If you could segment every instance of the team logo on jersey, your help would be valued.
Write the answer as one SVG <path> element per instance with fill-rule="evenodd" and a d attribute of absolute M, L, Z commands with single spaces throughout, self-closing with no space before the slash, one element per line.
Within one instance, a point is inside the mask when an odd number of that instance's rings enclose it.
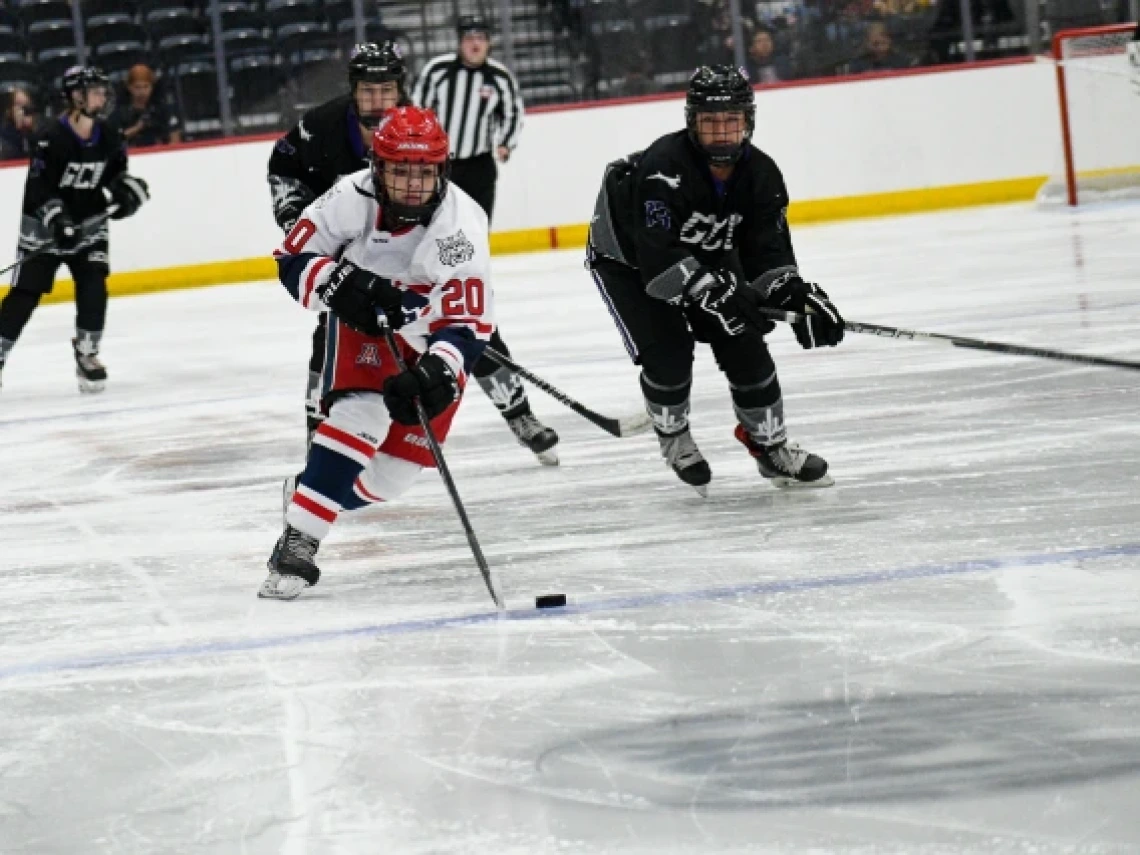
<path fill-rule="evenodd" d="M 685 243 L 696 245 L 707 251 L 725 250 L 730 252 L 733 248 L 733 235 L 735 228 L 744 218 L 739 214 L 733 212 L 726 220 L 719 220 L 716 216 L 694 212 L 681 229 L 680 240 Z"/>
<path fill-rule="evenodd" d="M 360 353 L 355 361 L 357 365 L 366 365 L 379 366 L 380 364 L 378 345 L 375 343 L 363 343 Z"/>
<path fill-rule="evenodd" d="M 663 202 L 654 200 L 646 200 L 645 205 L 646 228 L 660 228 L 666 230 L 671 229 L 671 219 L 668 207 Z"/>
<path fill-rule="evenodd" d="M 647 180 L 657 179 L 665 183 L 673 190 L 677 190 L 680 188 L 681 180 L 680 176 L 669 177 L 659 171 L 656 174 L 649 176 Z"/>
<path fill-rule="evenodd" d="M 460 229 L 455 235 L 445 238 L 436 240 L 439 251 L 440 263 L 447 266 L 455 267 L 472 259 L 475 254 L 475 248 Z"/>
<path fill-rule="evenodd" d="M 88 190 L 97 187 L 105 169 L 105 162 L 78 163 L 74 162 L 69 162 L 60 181 L 60 187 L 71 187 L 77 190 Z"/>

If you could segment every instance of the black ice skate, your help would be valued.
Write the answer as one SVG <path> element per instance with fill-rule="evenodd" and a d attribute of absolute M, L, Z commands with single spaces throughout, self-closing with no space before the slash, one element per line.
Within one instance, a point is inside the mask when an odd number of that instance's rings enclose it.
<path fill-rule="evenodd" d="M 72 340 L 74 354 L 76 362 L 79 389 L 81 393 L 98 393 L 104 390 L 107 378 L 106 368 L 98 358 L 98 343 L 96 338 L 86 335 Z"/>
<path fill-rule="evenodd" d="M 286 524 L 285 530 L 279 539 L 268 562 L 269 575 L 259 590 L 258 597 L 286 600 L 296 599 L 307 587 L 316 585 L 320 577 L 320 571 L 313 559 L 319 547 L 319 541 Z"/>
<path fill-rule="evenodd" d="M 530 450 L 543 465 L 554 466 L 559 464 L 557 453 L 553 450 L 560 440 L 557 433 L 552 429 L 545 426 L 532 414 L 528 412 L 516 417 L 507 420 L 508 425 L 522 446 Z"/>
<path fill-rule="evenodd" d="M 820 457 L 803 450 L 796 445 L 783 442 L 765 446 L 757 442 L 741 424 L 735 430 L 735 437 L 745 446 L 756 461 L 760 474 L 775 486 L 782 488 L 829 487 L 835 482 L 827 473 L 828 463 Z"/>
<path fill-rule="evenodd" d="M 665 434 L 658 430 L 657 434 L 663 457 L 666 463 L 682 481 L 692 487 L 703 497 L 707 497 L 708 485 L 711 481 L 711 469 L 696 445 L 688 428 L 679 432 L 671 434 Z"/>

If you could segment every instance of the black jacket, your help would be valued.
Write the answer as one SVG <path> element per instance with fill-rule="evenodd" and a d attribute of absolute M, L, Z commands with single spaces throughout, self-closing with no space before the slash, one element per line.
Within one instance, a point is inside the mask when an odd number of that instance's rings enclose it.
<path fill-rule="evenodd" d="M 366 141 L 362 136 L 354 102 L 350 95 L 342 95 L 306 112 L 298 124 L 276 143 L 268 164 L 268 176 L 275 218 L 283 230 L 288 231 L 308 204 L 331 188 L 340 177 L 359 171 L 369 165 Z"/>
<path fill-rule="evenodd" d="M 109 203 L 104 190 L 114 179 L 127 171 L 128 159 L 125 146 L 117 130 L 102 120 L 96 121 L 94 132 L 89 140 L 80 140 L 65 117 L 49 123 L 33 149 L 23 200 L 20 242 L 20 248 L 30 252 L 38 249 L 53 236 L 43 222 L 46 215 L 61 205 L 76 224 L 105 211 Z M 82 238 L 81 247 L 107 237 L 106 224 Z"/>
<path fill-rule="evenodd" d="M 642 283 L 657 293 L 679 293 L 696 267 L 728 268 L 752 281 L 769 270 L 797 264 L 786 219 L 788 196 L 781 173 L 771 158 L 749 143 L 729 180 L 718 189 L 704 156 L 689 138 L 686 130 L 663 136 L 644 151 L 608 165 L 591 226 L 589 243 L 593 254 L 634 268 L 641 272 Z"/>

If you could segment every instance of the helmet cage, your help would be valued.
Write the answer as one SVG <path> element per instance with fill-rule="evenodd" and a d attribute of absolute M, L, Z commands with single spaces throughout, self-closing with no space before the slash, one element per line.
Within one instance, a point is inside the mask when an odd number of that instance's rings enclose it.
<path fill-rule="evenodd" d="M 355 45 L 348 67 L 348 75 L 350 91 L 360 123 L 370 129 L 375 129 L 381 122 L 384 112 L 367 114 L 362 111 L 357 96 L 357 85 L 362 82 L 369 83 L 395 82 L 397 87 L 397 106 L 407 103 L 407 95 L 405 87 L 406 68 L 398 47 L 395 42 L 388 41 L 381 44 L 369 43 Z"/>
<path fill-rule="evenodd" d="M 76 66 L 67 70 L 63 76 L 61 86 L 64 97 L 66 110 L 79 112 L 84 117 L 97 120 L 109 115 L 113 107 L 114 94 L 108 76 L 99 68 L 92 66 Z M 101 107 L 93 109 L 88 106 L 89 91 L 96 88 L 101 88 L 105 95 L 104 103 Z M 81 100 L 77 102 L 76 95 L 80 96 Z"/>
<path fill-rule="evenodd" d="M 727 65 L 716 65 L 699 67 L 691 77 L 686 97 L 685 117 L 688 134 L 694 145 L 705 154 L 712 165 L 729 165 L 736 162 L 742 155 L 746 146 L 750 141 L 755 128 L 755 107 L 754 94 L 744 70 Z M 728 143 L 707 145 L 701 142 L 698 130 L 698 116 L 703 113 L 725 113 L 738 112 L 743 114 L 745 127 L 741 140 Z"/>
<path fill-rule="evenodd" d="M 451 162 L 449 158 L 441 163 L 432 163 L 426 160 L 393 159 L 389 160 L 373 154 L 371 167 L 374 186 L 385 225 L 395 228 L 399 228 L 421 224 L 426 225 L 445 197 L 448 188 Z M 385 165 L 399 163 L 414 163 L 437 166 L 436 186 L 432 196 L 424 203 L 415 205 L 399 201 L 390 195 L 385 177 Z"/>

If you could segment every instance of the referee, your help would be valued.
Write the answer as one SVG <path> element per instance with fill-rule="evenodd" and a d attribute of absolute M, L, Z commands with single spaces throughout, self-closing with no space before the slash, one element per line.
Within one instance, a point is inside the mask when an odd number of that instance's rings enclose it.
<path fill-rule="evenodd" d="M 457 23 L 458 51 L 433 58 L 423 67 L 412 98 L 417 105 L 434 111 L 449 136 L 452 155 L 450 181 L 468 193 L 485 211 L 490 221 L 493 212 L 497 171 L 496 160 L 506 162 L 519 141 L 524 110 L 516 79 L 504 65 L 490 58 L 490 26 L 477 16 L 462 16 Z M 553 430 L 543 425 L 533 414 L 520 377 L 484 355 L 474 367 L 475 378 L 507 422 L 520 444 L 531 450 L 544 465 L 557 465 L 558 459 L 553 449 L 559 438 Z M 501 354 L 510 354 L 497 329 L 489 345 Z"/>

